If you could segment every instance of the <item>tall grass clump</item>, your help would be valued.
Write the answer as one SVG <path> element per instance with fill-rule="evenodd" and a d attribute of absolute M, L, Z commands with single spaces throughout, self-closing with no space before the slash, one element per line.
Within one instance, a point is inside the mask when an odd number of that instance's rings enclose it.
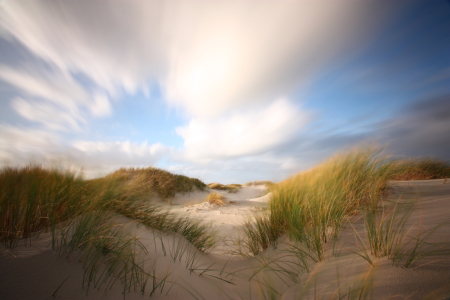
<path fill-rule="evenodd" d="M 408 159 L 395 161 L 392 165 L 393 171 L 392 180 L 424 180 L 433 179 L 450 178 L 450 166 L 447 162 L 438 160 L 431 158 L 427 158 L 423 159 Z"/>
<path fill-rule="evenodd" d="M 300 173 L 277 185 L 272 188 L 272 198 L 269 204 L 270 210 L 270 219 L 263 222 L 270 223 L 271 236 L 275 233 L 280 235 L 287 231 L 291 240 L 305 244 L 310 251 L 314 252 L 318 260 L 323 260 L 324 245 L 329 239 L 337 235 L 342 222 L 346 216 L 350 214 L 363 205 L 375 209 L 379 198 L 383 192 L 390 177 L 390 164 L 387 156 L 383 155 L 380 150 L 371 148 L 360 148 L 346 153 L 337 155 L 314 168 Z"/>
<path fill-rule="evenodd" d="M 29 240 L 34 233 L 40 230 L 49 228 L 82 212 L 86 206 L 86 197 L 88 194 L 86 183 L 78 176 L 70 172 L 63 172 L 56 170 L 47 170 L 37 166 L 31 166 L 23 168 L 5 168 L 0 171 L 0 241 L 8 248 L 14 247 L 19 239 Z"/>
<path fill-rule="evenodd" d="M 222 206 L 226 205 L 225 198 L 224 196 L 218 193 L 214 192 L 212 193 L 211 193 L 207 196 L 206 201 L 211 204 L 214 205 L 218 206 Z"/>
<path fill-rule="evenodd" d="M 29 240 L 33 234 L 42 230 L 51 229 L 54 240 L 57 227 L 67 226 L 76 218 L 83 214 L 95 211 L 100 212 L 117 213 L 136 220 L 152 228 L 184 235 L 197 247 L 202 250 L 209 249 L 214 242 L 205 225 L 185 217 L 175 217 L 155 206 L 148 205 L 144 200 L 149 198 L 155 190 L 162 195 L 168 195 L 180 191 L 186 192 L 198 188 L 204 188 L 204 184 L 199 180 L 180 175 L 174 175 L 158 169 L 129 170 L 122 170 L 102 178 L 91 180 L 85 180 L 80 176 L 72 172 L 53 169 L 47 169 L 37 166 L 30 166 L 23 168 L 5 168 L 0 171 L 0 241 L 8 248 L 14 247 L 20 239 Z M 154 174 L 164 174 L 167 180 L 148 180 L 153 177 L 160 178 Z M 131 176 L 128 180 L 124 179 L 125 175 Z"/>
<path fill-rule="evenodd" d="M 124 292 L 139 289 L 143 292 L 148 278 L 152 276 L 144 270 L 144 261 L 140 261 L 140 253 L 146 253 L 146 249 L 137 238 L 130 235 L 127 230 L 123 230 L 122 225 L 115 225 L 114 220 L 118 214 L 134 219 L 149 227 L 182 235 L 198 249 L 205 252 L 214 246 L 215 240 L 206 225 L 198 221 L 194 221 L 187 217 L 177 217 L 157 207 L 149 205 L 144 201 L 155 188 L 154 184 L 146 184 L 147 174 L 137 173 L 138 180 L 126 181 L 121 173 L 94 180 L 85 180 L 80 176 L 72 172 L 53 169 L 45 169 L 36 165 L 23 168 L 5 168 L 0 171 L 0 240 L 6 248 L 14 248 L 20 240 L 31 242 L 31 238 L 39 232 L 50 229 L 52 234 L 52 248 L 68 255 L 75 253 L 81 259 L 85 271 L 83 285 L 88 288 L 92 287 L 110 289 L 117 280 L 123 284 Z M 183 176 L 173 175 L 169 182 L 169 187 L 162 186 L 155 189 L 163 193 L 191 190 L 195 187 L 202 188 L 201 181 Z M 182 186 L 173 187 L 180 181 Z"/>

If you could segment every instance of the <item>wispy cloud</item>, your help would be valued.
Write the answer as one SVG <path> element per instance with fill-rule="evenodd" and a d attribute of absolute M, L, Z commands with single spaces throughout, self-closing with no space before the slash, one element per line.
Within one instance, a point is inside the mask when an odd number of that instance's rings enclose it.
<path fill-rule="evenodd" d="M 62 165 L 68 167 L 83 168 L 87 176 L 92 177 L 104 175 L 109 172 L 122 167 L 142 167 L 156 164 L 160 160 L 170 155 L 173 150 L 172 148 L 164 146 L 159 143 L 149 144 L 145 141 L 141 143 L 136 143 L 128 141 L 122 141 L 104 142 L 80 140 L 70 143 L 65 142 L 61 135 L 44 130 L 26 128 L 22 128 L 6 125 L 0 125 L 0 163 L 3 165 L 26 165 L 30 163 L 35 163 L 48 166 Z"/>
<path fill-rule="evenodd" d="M 354 48 L 362 35 L 355 38 L 353 17 L 366 8 L 364 4 L 342 2 L 294 1 L 280 3 L 272 1 L 229 1 L 225 2 L 205 1 L 200 2 L 178 1 L 105 2 L 101 3 L 62 1 L 57 5 L 44 1 L 23 2 L 3 1 L 1 19 L 3 34 L 19 41 L 38 57 L 53 65 L 68 77 L 79 72 L 94 82 L 98 88 L 107 91 L 112 97 L 123 90 L 130 94 L 138 90 L 147 91 L 152 80 L 160 84 L 170 105 L 177 107 L 190 117 L 204 117 L 221 114 L 225 111 L 259 103 L 266 105 L 310 80 L 316 70 L 348 48 L 348 42 L 351 38 Z"/>
<path fill-rule="evenodd" d="M 279 99 L 267 107 L 248 111 L 241 113 L 233 113 L 219 118 L 212 121 L 209 119 L 192 119 L 187 126 L 177 128 L 177 132 L 184 140 L 185 153 L 185 158 L 201 162 L 227 158 L 247 156 L 260 154 L 292 139 L 303 127 L 311 119 L 310 115 L 294 104 L 286 99 Z"/>
<path fill-rule="evenodd" d="M 9 160 L 22 159 L 26 156 L 66 153 L 75 161 L 99 171 L 113 167 L 149 165 L 172 159 L 167 165 L 188 172 L 210 172 L 218 168 L 227 173 L 228 168 L 252 170 L 267 175 L 283 169 L 285 173 L 306 165 L 297 161 L 314 162 L 333 152 L 337 147 L 351 144 L 362 139 L 362 131 L 329 123 L 327 132 L 314 131 L 310 125 L 318 114 L 305 104 L 318 77 L 334 72 L 336 84 L 342 82 L 362 94 L 383 90 L 378 84 L 380 76 L 384 79 L 387 69 L 373 63 L 372 58 L 359 65 L 352 81 L 347 63 L 369 46 L 374 33 L 390 23 L 406 2 L 394 1 L 172 1 L 5 1 L 0 2 L 0 38 L 11 47 L 19 43 L 21 51 L 27 51 L 27 62 L 0 60 L 0 80 L 14 90 L 0 106 L 12 108 L 17 115 L 11 125 L 1 125 L 3 146 L 14 141 L 8 149 L 2 146 L 2 157 Z M 178 112 L 172 120 L 172 136 L 163 138 L 181 147 L 168 147 L 152 137 L 141 136 L 141 140 L 107 136 L 100 123 L 101 117 L 109 126 L 134 117 L 117 118 L 133 104 L 131 99 L 138 94 L 152 102 L 150 95 L 155 87 L 166 107 L 158 108 Z M 156 131 L 154 124 L 136 124 L 147 119 L 143 109 L 136 123 L 123 125 L 138 128 L 142 132 Z M 340 106 L 329 104 L 341 100 L 331 93 L 336 90 L 331 81 L 325 103 L 334 108 Z M 410 67 L 408 56 L 394 67 L 400 74 Z M 429 81 L 441 84 L 448 79 L 447 71 Z M 392 121 L 385 136 L 395 137 L 394 128 L 403 127 Z M 403 34 L 397 30 L 388 42 L 392 43 Z M 392 82 L 387 92 L 397 88 L 397 82 Z M 418 119 L 406 114 L 403 120 Z M 30 147 L 23 150 L 28 138 Z M 373 126 L 363 133 L 372 132 Z"/>
<path fill-rule="evenodd" d="M 88 115 L 98 116 L 108 116 L 111 112 L 111 106 L 109 100 L 105 94 L 97 93 L 91 94 L 77 82 L 73 78 L 55 70 L 53 72 L 35 69 L 14 69 L 8 66 L 0 65 L 0 79 L 15 87 L 18 93 L 28 96 L 25 98 L 17 98 L 11 99 L 11 104 L 18 114 L 31 121 L 39 122 L 52 129 L 59 130 L 64 129 L 79 130 L 81 125 L 85 123 Z"/>

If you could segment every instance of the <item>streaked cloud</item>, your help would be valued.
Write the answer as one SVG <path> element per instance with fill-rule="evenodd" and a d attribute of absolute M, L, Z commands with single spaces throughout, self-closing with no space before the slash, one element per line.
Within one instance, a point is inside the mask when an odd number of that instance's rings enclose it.
<path fill-rule="evenodd" d="M 390 116 L 391 103 L 412 101 L 412 95 L 448 94 L 448 67 L 440 67 L 446 37 L 440 38 L 445 11 L 442 3 L 435 4 L 433 18 L 441 20 L 439 26 L 431 27 L 428 16 L 415 1 L 194 1 L 187 0 L 115 1 L 4 1 L 0 2 L 0 46 L 9 45 L 5 58 L 0 57 L 0 88 L 8 92 L 2 93 L 1 110 L 15 113 L 0 124 L 0 155 L 6 161 L 23 161 L 32 157 L 59 157 L 63 153 L 72 161 L 97 174 L 123 166 L 162 165 L 189 175 L 222 173 L 224 179 L 259 175 L 275 179 L 315 163 L 342 147 L 348 147 L 371 136 L 396 145 L 410 145 L 397 149 L 422 149 L 416 152 L 433 153 L 432 147 L 446 148 L 431 135 L 448 136 L 447 122 L 433 119 L 434 113 L 424 109 L 403 113 L 397 111 L 397 119 Z M 166 115 L 166 121 L 161 129 L 155 120 Z M 140 106 L 144 101 L 161 101 L 156 105 Z M 130 111 L 139 112 L 139 116 L 124 116 Z M 139 132 L 139 139 L 133 139 L 133 132 Z M 442 104 L 430 101 L 430 105 L 438 107 Z M 421 140 L 430 146 L 419 146 Z M 14 49 L 24 54 L 15 56 Z"/>
<path fill-rule="evenodd" d="M 27 96 L 27 98 L 16 97 L 10 100 L 12 107 L 16 110 L 18 114 L 28 120 L 40 123 L 54 130 L 65 130 L 63 129 L 79 130 L 82 125 L 87 122 L 87 117 L 90 115 L 97 117 L 107 116 L 111 114 L 111 106 L 108 97 L 104 94 L 97 92 L 92 95 L 70 76 L 68 76 L 56 70 L 51 71 L 47 71 L 35 69 L 14 69 L 8 66 L 0 65 L 0 79 L 16 88 L 19 93 Z"/>

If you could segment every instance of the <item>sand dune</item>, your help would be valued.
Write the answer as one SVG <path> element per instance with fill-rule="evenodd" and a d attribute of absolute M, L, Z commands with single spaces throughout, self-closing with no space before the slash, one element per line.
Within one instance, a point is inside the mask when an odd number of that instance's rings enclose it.
<path fill-rule="evenodd" d="M 230 255 L 230 241 L 240 236 L 240 226 L 255 212 L 265 207 L 270 197 L 261 186 L 242 188 L 237 194 L 222 192 L 233 203 L 220 207 L 204 203 L 207 193 L 192 193 L 188 195 L 175 197 L 170 208 L 174 214 L 189 214 L 192 218 L 204 220 L 217 232 L 220 242 L 217 248 L 209 254 L 201 253 L 180 236 L 172 234 L 163 234 L 123 217 L 117 217 L 117 226 L 124 226 L 129 233 L 139 238 L 149 252 L 140 254 L 142 260 L 146 260 L 146 269 L 158 279 L 148 281 L 144 295 L 139 291 L 125 292 L 125 299 L 148 299 L 153 288 L 165 278 L 165 284 L 158 286 L 152 294 L 152 299 L 323 299 L 339 298 L 351 299 L 351 296 L 343 297 L 347 293 L 353 291 L 353 295 L 365 294 L 369 299 L 445 299 L 450 296 L 450 256 L 438 256 L 420 259 L 410 268 L 395 266 L 386 258 L 374 259 L 374 267 L 355 253 L 358 249 L 355 235 L 359 233 L 364 241 L 363 223 L 360 214 L 351 217 L 352 225 L 341 230 L 337 245 L 330 243 L 325 262 L 312 264 L 310 272 L 303 272 L 293 264 L 295 260 L 285 252 L 288 246 L 284 244 L 286 237 L 282 237 L 277 249 L 269 248 L 264 253 L 249 259 Z M 103 290 L 82 288 L 83 267 L 74 254 L 68 258 L 51 250 L 49 233 L 44 233 L 32 241 L 32 246 L 20 246 L 12 250 L 2 250 L 0 257 L 0 299 L 124 299 L 122 283 L 116 282 L 106 295 Z M 386 208 L 391 209 L 395 202 L 403 203 L 416 201 L 416 208 L 408 221 L 409 234 L 414 235 L 420 230 L 424 231 L 437 225 L 443 224 L 429 239 L 429 243 L 450 243 L 448 216 L 450 212 L 450 184 L 443 184 L 443 180 L 392 182 Z"/>

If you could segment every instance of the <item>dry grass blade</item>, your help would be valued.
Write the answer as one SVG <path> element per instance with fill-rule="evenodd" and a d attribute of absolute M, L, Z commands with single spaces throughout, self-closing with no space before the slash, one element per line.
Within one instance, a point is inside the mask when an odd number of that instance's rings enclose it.
<path fill-rule="evenodd" d="M 224 196 L 218 193 L 212 192 L 214 193 L 210 193 L 205 200 L 211 204 L 218 206 L 222 206 L 226 205 L 225 198 Z"/>

